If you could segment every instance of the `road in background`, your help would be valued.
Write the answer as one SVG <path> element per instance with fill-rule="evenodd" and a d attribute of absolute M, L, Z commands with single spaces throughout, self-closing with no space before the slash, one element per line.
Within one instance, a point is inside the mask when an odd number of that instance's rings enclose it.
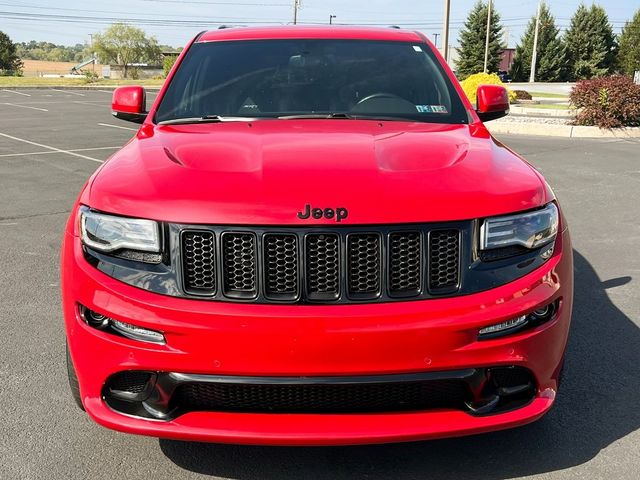
<path fill-rule="evenodd" d="M 637 253 L 640 240 L 640 142 L 625 140 L 588 140 L 506 136 L 500 138 L 542 170 L 563 204 L 572 232 L 575 251 L 576 283 L 575 306 L 565 382 L 553 410 L 543 420 L 519 429 L 464 438 L 406 444 L 339 448 L 281 448 L 229 446 L 176 442 L 121 434 L 97 426 L 75 407 L 68 390 L 64 361 L 64 333 L 59 301 L 58 254 L 64 225 L 75 197 L 88 177 L 135 132 L 135 125 L 113 119 L 109 113 L 110 91 L 0 90 L 0 349 L 3 358 L 0 367 L 0 479 L 148 479 L 152 478 L 317 479 L 505 479 L 509 478 L 600 479 L 636 479 L 640 456 L 640 410 L 637 405 L 640 380 L 640 257 Z"/>
<path fill-rule="evenodd" d="M 575 85 L 576 84 L 567 82 L 563 83 L 556 83 L 536 82 L 530 83 L 526 82 L 520 83 L 515 82 L 507 84 L 507 87 L 513 90 L 525 90 L 529 92 L 548 93 L 565 95 L 568 96 Z"/>

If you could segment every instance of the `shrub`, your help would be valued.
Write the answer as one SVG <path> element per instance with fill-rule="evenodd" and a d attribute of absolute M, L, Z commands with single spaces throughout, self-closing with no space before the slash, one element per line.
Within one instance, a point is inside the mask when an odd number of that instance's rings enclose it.
<path fill-rule="evenodd" d="M 504 86 L 497 74 L 476 73 L 470 76 L 461 82 L 464 91 L 471 103 L 475 105 L 476 101 L 476 94 L 478 86 L 486 84 Z M 514 103 L 516 99 L 516 93 L 507 89 L 510 103 Z"/>
<path fill-rule="evenodd" d="M 522 90 L 514 90 L 513 92 L 515 95 L 517 100 L 532 100 L 532 97 L 530 93 L 529 95 L 529 92 Z"/>
<path fill-rule="evenodd" d="M 97 82 L 99 78 L 97 73 L 93 71 L 89 70 L 88 70 L 84 72 L 84 79 L 85 83 L 93 83 Z"/>
<path fill-rule="evenodd" d="M 571 92 L 570 97 L 571 102 L 576 108 L 581 109 L 576 115 L 575 124 L 580 125 L 595 125 L 601 128 L 610 128 L 636 126 L 640 126 L 640 85 L 635 85 L 631 77 L 623 75 L 612 75 L 578 82 Z"/>
<path fill-rule="evenodd" d="M 177 55 L 167 55 L 169 56 L 165 56 L 163 62 L 163 66 L 164 78 L 166 78 L 177 59 Z"/>

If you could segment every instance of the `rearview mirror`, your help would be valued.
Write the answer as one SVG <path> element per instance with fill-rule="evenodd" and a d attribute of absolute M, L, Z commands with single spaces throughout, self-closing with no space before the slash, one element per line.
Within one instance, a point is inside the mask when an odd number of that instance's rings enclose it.
<path fill-rule="evenodd" d="M 477 90 L 477 106 L 476 111 L 480 119 L 484 122 L 492 120 L 506 116 L 509 112 L 509 100 L 507 91 L 504 87 L 497 85 L 480 85 Z"/>
<path fill-rule="evenodd" d="M 146 108 L 146 93 L 143 87 L 139 86 L 126 86 L 116 88 L 113 93 L 112 102 L 112 113 L 116 118 L 137 123 L 143 123 L 147 115 Z"/>

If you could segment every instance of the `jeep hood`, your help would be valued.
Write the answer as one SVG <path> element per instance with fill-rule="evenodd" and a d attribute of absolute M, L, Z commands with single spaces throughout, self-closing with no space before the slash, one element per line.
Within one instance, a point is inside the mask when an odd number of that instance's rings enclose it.
<path fill-rule="evenodd" d="M 308 204 L 315 208 L 348 208 L 348 217 L 342 224 L 388 224 L 472 219 L 539 207 L 552 198 L 542 178 L 523 160 L 493 139 L 482 125 L 457 125 L 349 120 L 261 120 L 250 123 L 242 122 L 164 126 L 145 125 L 127 145 L 106 162 L 93 179 L 90 191 L 90 207 L 117 214 L 182 223 L 266 225 L 333 224 L 335 219 L 299 219 L 296 214 Z"/>

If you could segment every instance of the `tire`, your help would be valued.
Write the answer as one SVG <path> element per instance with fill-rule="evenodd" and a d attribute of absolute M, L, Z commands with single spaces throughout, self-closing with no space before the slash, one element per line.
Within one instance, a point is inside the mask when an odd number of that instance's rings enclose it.
<path fill-rule="evenodd" d="M 78 380 L 73 365 L 69 349 L 68 344 L 66 344 L 66 363 L 68 380 L 71 393 L 74 400 L 78 407 L 83 411 L 85 410 L 82 403 Z"/>

